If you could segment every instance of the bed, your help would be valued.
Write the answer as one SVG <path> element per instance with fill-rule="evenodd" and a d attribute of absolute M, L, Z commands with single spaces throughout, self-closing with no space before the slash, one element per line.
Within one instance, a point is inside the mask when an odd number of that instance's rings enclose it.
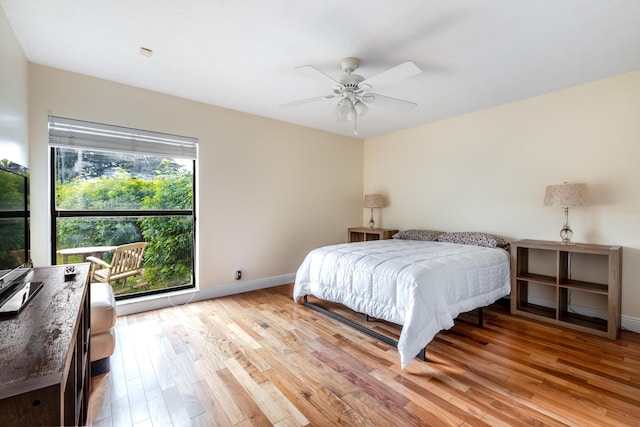
<path fill-rule="evenodd" d="M 397 344 L 403 369 L 420 353 L 439 331 L 451 328 L 458 314 L 486 306 L 509 294 L 510 290 L 510 258 L 505 241 L 492 235 L 476 233 L 437 233 L 431 232 L 426 239 L 415 233 L 392 239 L 333 245 L 314 249 L 305 258 L 297 272 L 292 297 L 296 303 L 310 295 L 323 300 L 342 304 L 357 312 L 403 326 Z"/>

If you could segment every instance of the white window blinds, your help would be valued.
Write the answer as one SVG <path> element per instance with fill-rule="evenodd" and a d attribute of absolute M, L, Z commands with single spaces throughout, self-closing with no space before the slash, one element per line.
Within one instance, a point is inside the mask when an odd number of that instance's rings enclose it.
<path fill-rule="evenodd" d="M 120 152 L 167 156 L 178 158 L 197 159 L 197 139 L 193 138 L 103 124 L 49 116 L 49 145 L 57 147 L 68 147 Z"/>

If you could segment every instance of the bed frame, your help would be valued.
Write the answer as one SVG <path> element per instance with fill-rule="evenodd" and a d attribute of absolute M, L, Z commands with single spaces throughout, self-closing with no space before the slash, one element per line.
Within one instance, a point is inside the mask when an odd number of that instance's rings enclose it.
<path fill-rule="evenodd" d="M 352 321 L 344 317 L 330 311 L 318 305 L 308 301 L 307 295 L 303 295 L 303 305 L 339 321 L 350 326 L 387 344 L 397 348 L 398 342 L 373 330 Z M 478 323 L 479 327 L 483 327 L 483 307 L 478 307 Z M 426 348 L 423 348 L 415 357 L 423 361 L 426 361 Z M 369 316 L 365 313 L 364 318 L 367 323 L 369 320 Z"/>

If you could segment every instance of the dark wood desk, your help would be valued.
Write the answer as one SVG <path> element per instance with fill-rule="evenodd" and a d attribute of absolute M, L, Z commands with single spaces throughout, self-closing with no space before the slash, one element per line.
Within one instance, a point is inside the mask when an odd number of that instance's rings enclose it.
<path fill-rule="evenodd" d="M 42 288 L 18 315 L 0 316 L 0 425 L 7 426 L 34 425 L 84 425 L 87 419 L 87 407 L 90 389 L 89 341 L 90 331 L 90 301 L 88 281 L 89 263 L 75 264 L 77 275 L 66 282 L 64 276 L 65 266 L 34 268 L 23 281 L 44 281 Z"/>

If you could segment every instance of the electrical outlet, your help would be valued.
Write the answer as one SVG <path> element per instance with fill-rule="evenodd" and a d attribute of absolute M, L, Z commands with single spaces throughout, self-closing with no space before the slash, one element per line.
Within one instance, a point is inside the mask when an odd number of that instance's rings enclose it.
<path fill-rule="evenodd" d="M 235 275 L 235 280 L 241 280 L 242 278 L 242 271 L 240 270 L 236 270 Z"/>

